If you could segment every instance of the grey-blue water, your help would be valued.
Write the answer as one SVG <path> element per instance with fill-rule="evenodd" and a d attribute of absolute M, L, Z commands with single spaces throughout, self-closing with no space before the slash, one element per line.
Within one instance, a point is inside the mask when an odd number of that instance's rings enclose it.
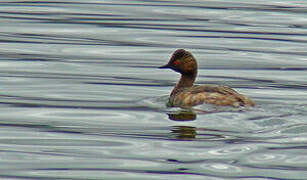
<path fill-rule="evenodd" d="M 67 0 L 59 1 L 45 0 L 37 1 L 1 1 L 0 8 L 0 179 L 104 179 L 155 180 L 184 179 L 188 180 L 219 179 L 285 179 L 290 180 L 307 179 L 307 1 L 277 0 L 253 1 L 241 0 L 139 1 Z M 209 113 L 185 112 L 179 108 L 166 108 L 167 97 L 179 77 L 178 73 L 155 68 L 166 63 L 176 48 L 185 48 L 194 54 L 199 64 L 198 84 L 220 84 L 230 86 L 253 99 L 257 107 L 241 111 L 231 109 Z"/>

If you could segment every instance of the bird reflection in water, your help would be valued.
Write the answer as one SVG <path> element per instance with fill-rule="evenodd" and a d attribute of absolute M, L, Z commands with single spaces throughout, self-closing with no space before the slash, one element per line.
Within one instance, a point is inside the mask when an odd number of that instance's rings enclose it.
<path fill-rule="evenodd" d="M 172 127 L 171 128 L 171 136 L 177 139 L 187 140 L 191 139 L 195 139 L 196 135 L 196 129 L 195 127 L 187 126 L 174 126 Z M 168 117 L 170 120 L 177 121 L 192 121 L 196 119 L 196 114 L 192 111 L 185 111 L 181 110 L 183 111 L 168 113 Z"/>
<path fill-rule="evenodd" d="M 176 138 L 177 139 L 187 140 L 191 139 L 195 139 L 196 137 L 196 129 L 195 127 L 187 126 L 173 126 L 171 132 L 172 136 Z"/>
<path fill-rule="evenodd" d="M 171 138 L 174 138 L 180 140 L 207 140 L 205 141 L 213 140 L 217 140 L 226 139 L 226 137 L 224 133 L 228 133 L 226 132 L 225 132 L 213 129 L 199 128 L 194 127 L 190 126 L 173 126 L 172 125 L 170 135 L 171 133 Z"/>
<path fill-rule="evenodd" d="M 208 114 L 212 113 L 225 112 L 223 111 L 218 109 L 206 110 L 201 110 L 193 108 L 194 109 L 183 109 L 179 111 L 173 112 L 168 112 L 167 114 L 169 119 L 175 121 L 191 121 L 196 120 L 197 116 L 196 113 L 203 114 Z"/>
<path fill-rule="evenodd" d="M 196 119 L 196 113 L 195 113 L 192 111 L 178 111 L 180 112 L 176 112 L 168 113 L 168 117 L 170 120 L 177 121 L 192 121 Z"/>
<path fill-rule="evenodd" d="M 226 136 L 220 134 L 220 133 L 224 133 L 217 130 L 211 129 L 202 128 L 198 128 L 190 126 L 172 126 L 171 129 L 171 137 L 174 138 L 182 140 L 193 140 L 197 139 L 198 140 L 202 139 L 205 140 L 209 140 L 224 139 L 225 137 Z M 169 119 L 175 121 L 191 121 L 196 120 L 197 114 L 192 111 L 188 111 L 184 110 L 186 111 L 173 112 L 168 114 Z"/>

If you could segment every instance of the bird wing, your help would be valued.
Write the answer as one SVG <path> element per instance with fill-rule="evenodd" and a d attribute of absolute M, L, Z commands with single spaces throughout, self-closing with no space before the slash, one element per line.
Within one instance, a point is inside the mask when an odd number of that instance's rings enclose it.
<path fill-rule="evenodd" d="M 221 106 L 228 105 L 237 107 L 242 106 L 254 106 L 254 104 L 250 99 L 245 96 L 240 94 L 234 90 L 227 86 L 209 85 L 202 85 L 200 86 L 194 86 L 190 88 L 186 88 L 179 92 L 175 97 L 170 99 L 172 102 L 171 104 L 174 106 L 186 106 L 184 105 L 192 106 L 203 103 L 213 104 L 218 105 L 223 105 Z"/>

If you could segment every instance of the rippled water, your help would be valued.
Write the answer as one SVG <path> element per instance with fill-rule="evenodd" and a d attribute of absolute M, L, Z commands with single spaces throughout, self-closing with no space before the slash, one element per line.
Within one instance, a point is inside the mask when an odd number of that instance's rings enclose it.
<path fill-rule="evenodd" d="M 0 151 L 0 179 L 153 179 L 307 179 L 307 103 L 307 82 L 306 78 L 307 62 L 307 1 L 276 1 L 172 1 L 59 1 L 43 0 L 39 1 L 9 1 L 0 3 L 0 93 Z M 179 48 L 185 48 L 192 52 L 198 60 L 200 68 L 197 83 L 202 84 L 208 83 L 228 85 L 249 96 L 257 103 L 257 107 L 247 110 L 225 109 L 208 113 L 192 112 L 166 107 L 167 96 L 179 77 L 176 73 L 155 68 L 166 63 L 173 51 Z"/>

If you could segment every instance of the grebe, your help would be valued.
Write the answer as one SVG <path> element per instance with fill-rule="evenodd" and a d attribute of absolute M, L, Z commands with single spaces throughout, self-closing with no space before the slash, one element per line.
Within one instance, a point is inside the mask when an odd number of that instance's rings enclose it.
<path fill-rule="evenodd" d="M 171 107 L 189 107 L 205 103 L 210 104 L 221 106 L 231 106 L 235 107 L 246 106 L 255 106 L 254 102 L 247 97 L 226 86 L 212 85 L 193 85 L 197 75 L 197 64 L 196 60 L 191 53 L 183 49 L 177 49 L 172 55 L 168 63 L 160 68 L 168 68 L 180 73 L 181 77 L 179 81 L 175 86 L 172 91 L 169 97 L 168 106 Z"/>

